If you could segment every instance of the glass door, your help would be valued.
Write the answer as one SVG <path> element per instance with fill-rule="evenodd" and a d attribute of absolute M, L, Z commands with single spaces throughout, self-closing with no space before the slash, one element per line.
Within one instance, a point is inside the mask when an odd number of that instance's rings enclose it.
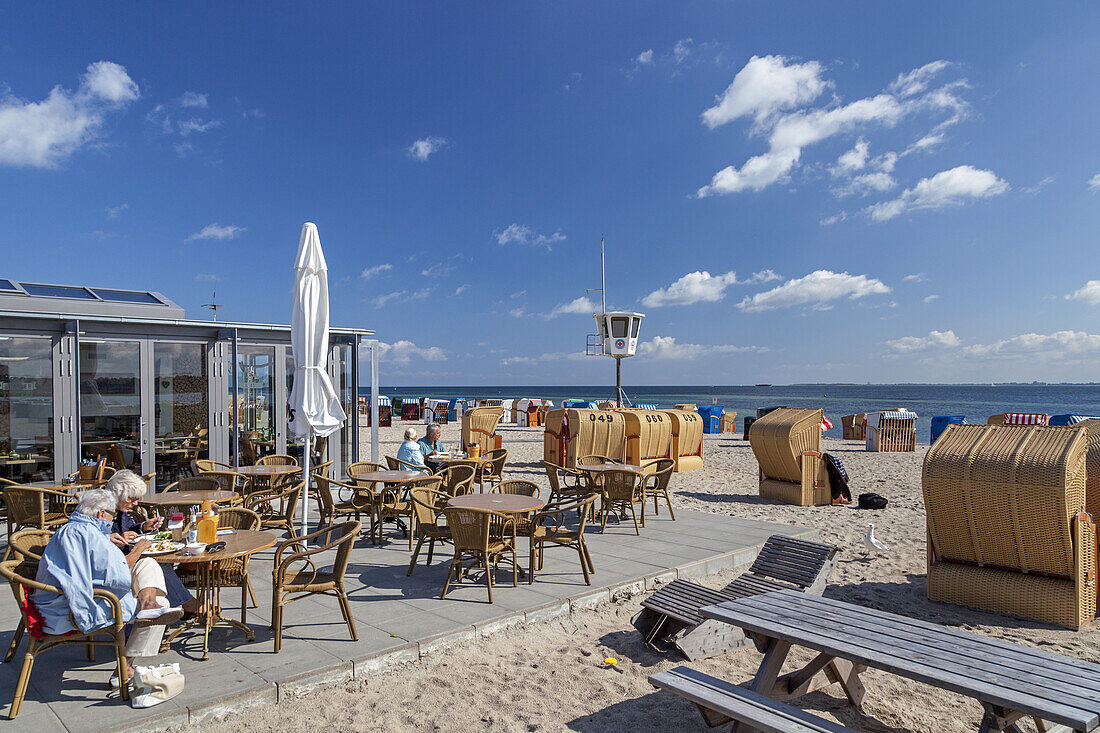
<path fill-rule="evenodd" d="M 208 458 L 210 441 L 209 421 L 210 409 L 209 395 L 210 389 L 207 354 L 209 346 L 204 342 L 181 343 L 155 342 L 153 346 L 153 364 L 154 396 L 153 433 L 154 455 L 158 486 L 165 486 L 190 472 L 191 460 Z"/>
<path fill-rule="evenodd" d="M 0 336 L 0 477 L 21 483 L 38 480 L 54 479 L 54 418 L 53 343 L 51 338 Z"/>
<path fill-rule="evenodd" d="M 238 389 L 234 402 L 234 419 L 239 432 L 239 465 L 253 465 L 260 457 L 276 452 L 275 411 L 274 407 L 275 391 L 275 347 L 244 344 L 238 344 L 236 373 Z"/>
<path fill-rule="evenodd" d="M 92 461 L 105 457 L 108 465 L 118 470 L 129 468 L 138 473 L 142 473 L 142 455 L 149 436 L 143 436 L 139 342 L 81 338 L 79 345 L 79 371 L 80 459 Z"/>

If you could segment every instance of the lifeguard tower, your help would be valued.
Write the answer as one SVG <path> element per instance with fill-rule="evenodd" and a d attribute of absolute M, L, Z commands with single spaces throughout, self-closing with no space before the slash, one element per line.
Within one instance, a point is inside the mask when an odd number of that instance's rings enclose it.
<path fill-rule="evenodd" d="M 597 333 L 588 335 L 586 346 L 586 354 L 590 356 L 604 356 L 614 358 L 616 362 L 616 400 L 620 406 L 630 406 L 630 401 L 621 386 L 621 360 L 635 355 L 638 341 L 641 323 L 645 316 L 643 313 L 624 311 L 606 311 L 606 287 L 604 242 L 601 238 L 601 289 L 600 287 L 602 311 L 593 315 L 596 325 Z M 587 290 L 594 293 L 596 288 Z"/>

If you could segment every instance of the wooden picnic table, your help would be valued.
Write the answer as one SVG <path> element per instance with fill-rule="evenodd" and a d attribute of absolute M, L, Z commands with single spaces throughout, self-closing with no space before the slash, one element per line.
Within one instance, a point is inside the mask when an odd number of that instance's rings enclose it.
<path fill-rule="evenodd" d="M 1030 715 L 1041 732 L 1079 731 L 1086 733 L 1100 726 L 1100 669 L 1099 665 L 899 615 L 785 589 L 701 608 L 701 615 L 743 628 L 765 655 L 750 688 L 776 700 L 786 700 L 815 690 L 814 680 L 822 670 L 830 682 L 839 682 L 850 702 L 858 708 L 866 693 L 858 675 L 868 666 L 977 699 L 984 711 L 979 731 L 1020 733 L 1016 722 Z M 801 646 L 820 652 L 806 666 L 782 676 L 778 676 L 792 646 Z"/>

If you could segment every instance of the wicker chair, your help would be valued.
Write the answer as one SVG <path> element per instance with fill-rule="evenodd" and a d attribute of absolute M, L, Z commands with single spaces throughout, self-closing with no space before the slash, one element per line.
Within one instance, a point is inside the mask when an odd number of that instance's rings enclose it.
<path fill-rule="evenodd" d="M 177 491 L 215 491 L 222 488 L 219 480 L 206 474 L 194 477 L 184 477 L 175 482 L 170 484 L 163 490 L 165 493 Z"/>
<path fill-rule="evenodd" d="M 365 473 L 376 472 L 386 469 L 384 465 L 380 463 L 365 461 L 351 463 L 346 469 L 346 474 L 349 480 L 356 481 L 358 476 Z"/>
<path fill-rule="evenodd" d="M 516 524 L 513 517 L 501 513 L 477 509 L 447 507 L 443 511 L 452 536 L 455 552 L 440 598 L 445 598 L 452 576 L 458 584 L 471 567 L 484 567 L 489 602 L 492 603 L 493 572 L 500 560 L 510 554 L 513 567 L 513 586 L 518 585 L 518 565 L 516 559 Z"/>
<path fill-rule="evenodd" d="M 235 467 L 229 464 L 207 459 L 196 459 L 191 462 L 192 471 L 196 476 L 211 471 L 218 471 L 225 470 L 234 471 Z"/>
<path fill-rule="evenodd" d="M 389 470 L 394 471 L 405 471 L 424 472 L 428 470 L 424 467 L 415 465 L 394 457 L 388 456 L 384 456 Z"/>
<path fill-rule="evenodd" d="M 26 529 L 15 533 L 9 540 L 8 553 L 14 561 L 21 564 L 28 576 L 35 575 L 36 566 L 40 561 L 45 548 L 53 534 L 52 530 L 34 529 Z M 11 661 L 17 650 L 20 641 L 25 631 L 25 622 L 21 618 L 4 659 L 5 663 Z"/>
<path fill-rule="evenodd" d="M 481 464 L 482 465 L 475 478 L 475 482 L 478 483 L 480 492 L 484 493 L 485 484 L 489 484 L 491 491 L 494 484 L 502 482 L 502 476 L 508 453 L 507 449 L 496 449 L 488 452 L 485 456 L 487 460 Z"/>
<path fill-rule="evenodd" d="M 600 509 L 601 523 L 601 532 L 605 532 L 608 517 L 614 515 L 618 523 L 620 514 L 629 511 L 633 519 L 636 533 L 640 535 L 638 517 L 634 508 L 635 504 L 641 504 L 644 526 L 645 497 L 642 486 L 643 476 L 640 472 L 624 470 L 610 470 L 600 472 L 596 479 L 596 483 L 601 499 Z"/>
<path fill-rule="evenodd" d="M 442 479 L 441 491 L 451 498 L 471 493 L 476 471 L 476 467 L 469 465 L 451 465 L 442 469 L 435 474 Z"/>
<path fill-rule="evenodd" d="M 589 477 L 585 472 L 564 467 L 547 461 L 543 461 L 544 468 L 550 485 L 549 503 L 554 503 L 568 499 L 576 499 L 591 492 Z"/>
<path fill-rule="evenodd" d="M 255 465 L 272 466 L 296 466 L 300 464 L 295 457 L 285 454 L 271 454 L 258 459 Z"/>
<path fill-rule="evenodd" d="M 291 538 L 296 536 L 294 522 L 299 498 L 305 485 L 303 481 L 292 481 L 267 489 L 253 492 L 245 497 L 244 507 L 257 513 L 260 517 L 260 529 L 280 529 L 286 531 Z"/>
<path fill-rule="evenodd" d="M 310 470 L 310 474 L 315 477 L 321 477 L 328 478 L 334 463 L 335 462 L 330 460 L 322 463 L 311 465 Z"/>
<path fill-rule="evenodd" d="M 621 460 L 598 454 L 588 454 L 577 458 L 577 466 L 593 466 L 613 464 L 622 464 Z"/>
<path fill-rule="evenodd" d="M 1029 427 L 950 425 L 928 452 L 923 463 L 922 482 L 929 540 L 927 590 L 929 600 L 947 602 L 1077 628 L 1089 623 L 1096 614 L 1097 585 L 1096 529 L 1084 507 L 1088 505 L 1086 467 L 1089 433 L 1086 427 Z"/>
<path fill-rule="evenodd" d="M 436 491 L 440 490 L 441 480 L 440 476 L 423 476 L 384 488 L 377 493 L 376 508 L 376 525 L 378 533 L 378 543 L 382 540 L 383 520 L 391 518 L 397 519 L 408 518 L 413 525 L 408 534 L 409 551 L 413 550 L 413 535 L 415 531 L 415 518 L 411 502 L 407 498 L 407 493 L 418 488 L 426 488 Z"/>
<path fill-rule="evenodd" d="M 658 499 L 663 497 L 666 502 L 671 518 L 675 521 L 675 516 L 671 501 L 671 495 L 668 487 L 675 467 L 675 462 L 671 459 L 658 459 L 647 464 L 646 468 L 653 471 L 644 476 L 642 487 L 645 501 L 652 498 L 654 503 L 654 514 L 659 516 Z M 642 526 L 645 527 L 645 513 L 643 509 L 642 518 Z"/>
<path fill-rule="evenodd" d="M 760 472 L 759 493 L 761 497 L 799 506 L 830 505 L 832 498 L 828 476 L 820 450 L 823 411 L 819 409 L 779 408 L 756 420 L 749 434 L 750 445 L 759 464 Z"/>
<path fill-rule="evenodd" d="M 246 556 L 222 561 L 219 588 L 240 588 L 242 593 L 241 598 L 241 622 L 246 624 L 248 603 L 257 608 L 255 594 L 250 581 L 248 569 L 250 556 Z M 228 507 L 218 511 L 219 529 L 229 528 L 250 531 L 260 529 L 261 517 L 254 511 L 241 507 Z M 193 586 L 196 580 L 194 571 L 186 565 L 180 565 L 177 570 L 177 575 L 187 586 Z"/>
<path fill-rule="evenodd" d="M 25 528 L 48 529 L 65 524 L 68 520 L 68 514 L 75 505 L 76 497 L 65 492 L 29 487 L 5 486 L 3 492 L 7 513 L 8 536 L 11 537 L 17 530 Z"/>
<path fill-rule="evenodd" d="M 521 495 L 538 498 L 541 492 L 539 486 L 533 481 L 516 479 L 503 481 L 493 488 L 492 493 L 499 493 L 506 494 Z"/>
<path fill-rule="evenodd" d="M 374 514 L 375 494 L 372 488 L 344 482 L 320 476 L 315 476 L 316 486 L 313 492 L 318 505 L 319 521 L 322 526 L 332 525 L 337 517 L 342 518 L 351 517 L 360 522 L 364 512 L 370 516 L 370 533 L 373 538 L 375 518 Z M 345 500 L 338 497 L 346 490 L 350 499 Z M 339 496 L 334 500 L 333 493 L 334 487 Z"/>
<path fill-rule="evenodd" d="M 428 540 L 428 551 L 425 565 L 431 565 L 435 542 L 452 542 L 451 532 L 448 526 L 439 522 L 443 509 L 449 497 L 446 493 L 425 487 L 418 487 L 410 490 L 409 497 L 415 517 L 415 525 L 417 541 L 406 576 L 411 576 L 420 551 L 425 541 Z"/>
<path fill-rule="evenodd" d="M 46 634 L 37 639 L 32 636 L 28 641 L 28 646 L 15 688 L 9 718 L 13 719 L 19 714 L 26 692 L 35 658 L 41 653 L 60 646 L 71 644 L 87 645 L 89 661 L 94 661 L 93 645 L 100 644 L 110 645 L 114 648 L 118 680 L 127 680 L 128 674 L 125 653 L 125 620 L 118 598 L 108 591 L 94 588 L 94 598 L 106 600 L 111 608 L 113 622 L 106 626 L 84 633 L 79 630 L 63 635 Z M 16 602 L 20 609 L 22 628 L 28 628 L 27 611 L 27 596 L 36 591 L 62 595 L 62 591 L 54 586 L 38 582 L 28 577 L 30 567 L 13 560 L 0 563 L 0 575 L 10 583 Z M 121 684 L 121 698 L 128 700 L 130 696 L 129 684 Z"/>
<path fill-rule="evenodd" d="M 585 583 L 590 586 L 590 573 L 594 573 L 595 569 L 585 539 L 585 522 L 597 497 L 597 493 L 591 493 L 577 499 L 550 505 L 536 513 L 531 520 L 532 527 L 528 534 L 530 540 L 529 569 L 528 583 L 533 583 L 537 563 L 537 569 L 541 570 L 543 565 L 543 551 L 547 545 L 572 548 L 578 552 Z M 576 527 L 571 529 L 565 525 L 565 517 L 572 512 L 576 512 L 580 518 Z"/>
<path fill-rule="evenodd" d="M 280 652 L 283 632 L 283 609 L 290 602 L 314 595 L 334 595 L 338 600 L 342 615 L 348 627 L 352 641 L 357 641 L 358 637 L 344 586 L 344 577 L 346 573 L 352 546 L 361 528 L 361 524 L 356 521 L 348 521 L 332 527 L 326 527 L 298 538 L 285 541 L 276 548 L 273 562 L 272 605 L 272 628 L 274 632 L 274 652 Z M 320 571 L 314 562 L 317 555 L 333 549 L 337 552 L 330 571 Z M 317 538 L 322 535 L 326 536 L 325 544 L 309 549 L 302 549 L 304 541 Z M 285 558 L 281 556 L 289 547 L 297 550 Z M 301 562 L 301 568 L 293 568 Z"/>
<path fill-rule="evenodd" d="M 219 490 L 228 491 L 244 495 L 251 485 L 250 477 L 232 470 L 209 470 L 201 473 L 198 477 L 204 479 L 212 479 L 217 482 Z"/>

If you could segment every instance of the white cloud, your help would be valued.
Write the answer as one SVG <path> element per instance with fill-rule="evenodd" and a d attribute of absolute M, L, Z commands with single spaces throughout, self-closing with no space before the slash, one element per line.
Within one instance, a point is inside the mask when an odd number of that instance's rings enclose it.
<path fill-rule="evenodd" d="M 387 361 L 391 363 L 402 364 L 408 363 L 414 358 L 426 361 L 442 361 L 446 359 L 446 355 L 443 349 L 434 346 L 430 347 L 421 347 L 408 340 L 400 340 L 390 344 L 383 342 L 378 343 L 380 361 Z"/>
<path fill-rule="evenodd" d="M 424 162 L 428 160 L 429 156 L 441 150 L 449 144 L 445 138 L 437 136 L 429 136 L 415 141 L 407 149 L 408 156 L 417 160 Z"/>
<path fill-rule="evenodd" d="M 902 98 L 914 96 L 925 92 L 932 79 L 951 64 L 943 60 L 937 60 L 906 73 L 901 74 L 889 85 L 888 90 Z"/>
<path fill-rule="evenodd" d="M 195 278 L 197 281 L 208 282 L 216 282 L 220 280 L 219 276 L 215 274 L 198 273 Z"/>
<path fill-rule="evenodd" d="M 566 303 L 560 304 L 551 310 L 547 317 L 552 318 L 560 315 L 571 314 L 581 314 L 590 315 L 596 312 L 597 308 L 597 304 L 587 297 L 583 296 Z"/>
<path fill-rule="evenodd" d="M 1033 195 L 1039 193 L 1041 190 L 1054 181 L 1053 176 L 1046 176 L 1037 182 L 1034 186 L 1024 187 L 1019 189 L 1019 192 L 1026 195 Z"/>
<path fill-rule="evenodd" d="M 912 282 L 919 283 L 925 281 L 925 273 L 917 273 L 913 274 L 910 274 L 903 277 L 903 282 Z"/>
<path fill-rule="evenodd" d="M 139 89 L 121 65 L 100 60 L 88 66 L 77 90 L 73 92 L 56 85 L 44 100 L 29 103 L 9 94 L 0 94 L 0 165 L 54 168 L 82 146 L 98 137 L 109 113 L 122 108 L 140 97 Z"/>
<path fill-rule="evenodd" d="M 840 176 L 849 174 L 862 169 L 866 166 L 869 156 L 869 144 L 864 138 L 860 137 L 852 149 L 842 154 L 837 160 L 836 164 L 830 171 L 833 176 Z"/>
<path fill-rule="evenodd" d="M 458 296 L 465 292 L 469 290 L 471 286 L 468 284 L 464 284 L 457 287 L 454 292 L 452 296 Z"/>
<path fill-rule="evenodd" d="M 658 360 L 686 360 L 709 354 L 754 353 L 763 353 L 769 351 L 766 347 L 754 346 L 720 345 L 705 345 L 689 343 L 677 343 L 676 338 L 669 336 L 655 336 L 652 340 L 639 342 L 636 354 Z"/>
<path fill-rule="evenodd" d="M 129 208 L 129 203 L 124 203 L 117 206 L 111 207 L 107 207 L 106 210 L 107 218 L 113 220 L 118 219 L 124 211 Z"/>
<path fill-rule="evenodd" d="M 886 342 L 887 347 L 900 354 L 907 354 L 937 348 L 955 348 L 960 346 L 962 342 L 952 330 L 940 331 L 932 330 L 927 336 L 921 337 L 908 336 Z"/>
<path fill-rule="evenodd" d="M 717 302 L 724 298 L 726 289 L 737 282 L 736 274 L 733 270 L 722 275 L 712 276 L 706 271 L 696 271 L 685 275 L 665 288 L 658 289 L 650 293 L 642 299 L 643 306 L 652 307 L 661 307 L 675 305 L 689 305 L 699 302 Z"/>
<path fill-rule="evenodd" d="M 1066 300 L 1080 300 L 1085 302 L 1090 305 L 1100 305 L 1100 280 L 1090 280 L 1083 286 L 1077 290 L 1065 296 Z"/>
<path fill-rule="evenodd" d="M 361 278 L 365 280 L 369 280 L 385 272 L 391 271 L 393 268 L 392 264 L 385 263 L 363 269 L 361 273 Z"/>
<path fill-rule="evenodd" d="M 925 152 L 941 144 L 945 140 L 945 136 L 942 132 L 929 134 L 922 137 L 909 146 L 905 151 L 906 154 L 917 152 Z"/>
<path fill-rule="evenodd" d="M 1088 187 L 1091 192 L 1095 193 L 1100 191 L 1100 174 L 1097 174 L 1088 180 Z"/>
<path fill-rule="evenodd" d="M 689 37 L 677 41 L 673 48 L 673 58 L 676 65 L 682 64 L 692 53 L 693 39 Z"/>
<path fill-rule="evenodd" d="M 539 363 L 539 359 L 534 357 L 520 356 L 514 357 L 501 358 L 501 363 L 506 366 L 513 365 L 533 365 Z"/>
<path fill-rule="evenodd" d="M 522 289 L 524 290 L 517 291 L 510 294 L 510 299 L 515 299 L 521 297 L 527 293 L 527 289 Z"/>
<path fill-rule="evenodd" d="M 505 245 L 514 243 L 526 246 L 545 247 L 550 252 L 551 244 L 566 240 L 566 236 L 557 231 L 552 234 L 539 234 L 527 226 L 514 223 L 503 230 L 493 232 L 498 244 Z"/>
<path fill-rule="evenodd" d="M 231 240 L 236 238 L 241 233 L 245 231 L 245 228 L 233 225 L 221 225 L 215 222 L 208 225 L 198 232 L 187 237 L 184 241 L 207 240 L 211 239 L 216 240 Z"/>
<path fill-rule="evenodd" d="M 852 195 L 866 196 L 874 192 L 885 192 L 897 186 L 897 181 L 888 173 L 879 171 L 855 176 L 844 185 L 833 189 L 834 194 L 841 198 Z"/>
<path fill-rule="evenodd" d="M 922 299 L 922 303 L 928 304 L 940 298 L 940 295 L 936 294 L 931 294 Z"/>
<path fill-rule="evenodd" d="M 394 302 L 402 303 L 417 300 L 425 299 L 429 297 L 434 290 L 430 287 L 411 292 L 404 290 L 396 291 L 376 296 L 372 301 L 376 309 L 380 309 L 389 303 Z"/>
<path fill-rule="evenodd" d="M 822 219 L 818 222 L 822 226 L 831 226 L 844 221 L 848 218 L 847 212 L 842 211 Z"/>
<path fill-rule="evenodd" d="M 654 62 L 654 53 L 653 49 L 647 49 L 638 55 L 635 60 L 636 64 L 641 65 L 652 65 Z"/>
<path fill-rule="evenodd" d="M 938 210 L 962 204 L 969 200 L 988 198 L 1005 193 L 1009 188 L 1008 184 L 991 171 L 979 169 L 969 165 L 963 165 L 937 173 L 930 178 L 923 178 L 913 188 L 905 190 L 899 198 L 872 205 L 865 210 L 874 221 L 886 221 L 908 211 L 925 210 Z"/>
<path fill-rule="evenodd" d="M 510 317 L 519 318 L 525 316 L 526 314 L 525 308 L 519 307 L 509 310 Z"/>
<path fill-rule="evenodd" d="M 177 121 L 177 131 L 181 136 L 186 137 L 193 133 L 203 133 L 221 126 L 222 121 L 217 119 L 213 120 L 205 120 L 198 118 L 189 118 L 189 119 Z"/>
<path fill-rule="evenodd" d="M 786 57 L 769 55 L 764 57 L 753 56 L 739 72 L 721 96 L 716 98 L 716 104 L 702 113 L 703 122 L 712 129 L 744 116 L 753 116 L 758 126 L 778 111 L 794 108 L 813 102 L 830 84 L 821 79 L 822 66 L 814 60 L 803 64 L 790 63 Z"/>
<path fill-rule="evenodd" d="M 1048 334 L 1027 333 L 994 342 L 990 344 L 968 346 L 962 350 L 967 357 L 999 357 L 1008 358 L 1035 355 L 1042 355 L 1056 359 L 1069 356 L 1077 356 L 1100 353 L 1100 335 L 1077 331 L 1060 331 Z"/>
<path fill-rule="evenodd" d="M 178 101 L 179 106 L 186 108 L 202 108 L 204 109 L 208 107 L 208 94 L 192 92 L 188 91 L 183 94 Z"/>
<path fill-rule="evenodd" d="M 819 309 L 829 308 L 830 301 L 845 298 L 853 300 L 876 294 L 888 294 L 892 290 L 879 280 L 865 275 L 853 276 L 846 272 L 838 273 L 827 270 L 819 270 L 797 279 L 793 279 L 773 289 L 744 298 L 737 306 L 745 312 L 758 312 L 795 306 L 810 305 Z"/>
<path fill-rule="evenodd" d="M 872 127 L 892 127 L 905 117 L 919 112 L 950 113 L 949 117 L 936 125 L 937 131 L 966 117 L 970 107 L 956 93 L 966 84 L 955 82 L 917 96 L 909 96 L 910 90 L 923 89 L 932 74 L 947 65 L 934 63 L 910 73 L 912 79 L 899 78 L 892 92 L 882 93 L 846 104 L 835 103 L 824 107 L 785 112 L 812 102 L 830 84 L 820 79 L 820 66 L 815 62 L 789 67 L 781 57 L 766 57 L 770 62 L 755 57 L 738 74 L 718 105 L 703 112 L 704 123 L 712 128 L 742 116 L 755 115 L 751 133 L 768 133 L 768 151 L 749 158 L 740 168 L 730 165 L 715 173 L 710 183 L 698 189 L 696 197 L 727 194 L 750 190 L 757 191 L 776 183 L 785 181 L 801 159 L 804 148 L 832 137 Z M 882 171 L 890 172 L 897 155 L 883 159 Z M 847 163 L 859 163 L 859 143 Z M 867 182 L 882 186 L 887 180 L 881 176 Z M 737 83 L 746 74 L 744 84 Z"/>

